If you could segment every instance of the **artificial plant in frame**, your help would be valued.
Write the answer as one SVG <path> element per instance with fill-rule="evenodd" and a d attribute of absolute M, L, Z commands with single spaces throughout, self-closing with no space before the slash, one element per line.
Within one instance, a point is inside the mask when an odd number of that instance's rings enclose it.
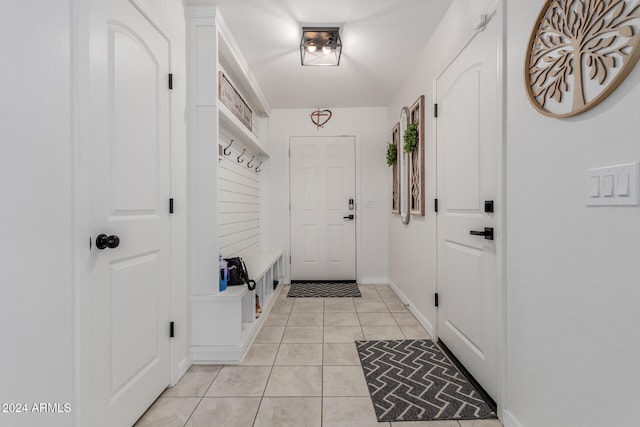
<path fill-rule="evenodd" d="M 631 71 L 640 56 L 640 0 L 548 0 L 541 11 L 530 37 L 525 67 L 525 83 L 529 100 L 534 107 L 543 114 L 554 117 L 568 117 L 587 111 L 601 102 L 615 90 Z"/>
<path fill-rule="evenodd" d="M 396 214 L 400 214 L 400 178 L 399 174 L 400 172 L 400 168 L 396 156 L 396 161 L 393 162 L 392 167 L 392 213 Z M 399 123 L 396 123 L 391 132 L 391 144 L 396 147 L 396 154 L 401 156 L 401 152 L 400 135 L 400 130 Z"/>
<path fill-rule="evenodd" d="M 410 108 L 409 122 L 415 125 L 418 135 L 418 140 L 414 150 L 410 154 L 409 198 L 409 206 L 411 214 L 421 216 L 425 216 L 424 171 L 424 110 L 425 98 L 422 94 Z"/>

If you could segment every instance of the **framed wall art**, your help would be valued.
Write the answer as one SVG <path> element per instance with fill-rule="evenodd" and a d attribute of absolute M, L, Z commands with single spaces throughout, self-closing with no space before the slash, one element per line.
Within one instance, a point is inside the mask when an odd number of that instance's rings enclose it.
<path fill-rule="evenodd" d="M 411 214 L 421 216 L 425 216 L 424 173 L 424 112 L 425 98 L 423 94 L 409 109 L 409 122 L 412 132 L 417 131 L 417 141 L 409 155 L 409 169 L 410 173 L 409 184 L 409 206 Z"/>
<path fill-rule="evenodd" d="M 410 174 L 409 167 L 409 161 L 410 155 L 403 149 L 398 152 L 399 172 L 399 190 L 400 216 L 403 224 L 408 224 L 410 219 L 409 198 L 409 178 Z M 399 126 L 399 132 L 401 136 L 406 134 L 409 123 L 409 119 L 410 113 L 408 107 L 403 107 L 401 111 Z"/>
<path fill-rule="evenodd" d="M 399 185 L 400 177 L 399 172 L 400 174 L 399 156 L 402 155 L 402 147 L 400 143 L 401 139 L 400 134 L 400 127 L 399 123 L 396 123 L 391 132 L 391 144 L 395 146 L 396 158 L 392 166 L 392 213 L 396 214 L 400 214 L 400 190 Z"/>
<path fill-rule="evenodd" d="M 219 98 L 224 105 L 250 130 L 252 130 L 252 111 L 224 73 L 225 72 L 219 71 Z"/>

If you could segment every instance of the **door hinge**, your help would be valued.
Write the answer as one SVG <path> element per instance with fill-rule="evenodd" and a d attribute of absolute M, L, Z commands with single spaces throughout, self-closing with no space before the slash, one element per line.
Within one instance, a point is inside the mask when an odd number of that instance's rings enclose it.
<path fill-rule="evenodd" d="M 437 307 L 439 306 L 439 295 L 440 294 L 436 293 L 434 295 L 434 306 Z"/>
<path fill-rule="evenodd" d="M 171 73 L 169 74 L 168 75 L 168 87 L 171 91 L 173 88 L 173 74 Z"/>
<path fill-rule="evenodd" d="M 438 103 L 434 104 L 434 117 L 437 118 L 438 116 L 438 104 L 436 104 Z"/>
<path fill-rule="evenodd" d="M 438 210 L 438 199 L 436 199 L 438 198 L 434 199 L 434 210 L 437 214 Z"/>
<path fill-rule="evenodd" d="M 174 200 L 175 199 L 171 198 L 169 200 L 169 213 L 172 214 L 174 213 Z"/>
<path fill-rule="evenodd" d="M 170 338 L 174 338 L 175 336 L 174 320 L 170 322 L 169 331 L 169 336 Z"/>
<path fill-rule="evenodd" d="M 292 261 L 292 258 L 290 254 L 289 258 L 289 262 L 291 265 Z"/>

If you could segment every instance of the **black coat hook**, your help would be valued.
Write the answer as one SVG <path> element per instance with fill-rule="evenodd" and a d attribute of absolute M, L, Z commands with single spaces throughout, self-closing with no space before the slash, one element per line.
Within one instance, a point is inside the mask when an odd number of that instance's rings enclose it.
<path fill-rule="evenodd" d="M 243 160 L 242 157 L 246 151 L 246 149 L 243 149 L 242 153 L 237 157 L 237 162 L 241 164 L 242 163 L 244 162 L 244 158 Z"/>
<path fill-rule="evenodd" d="M 253 156 L 252 156 L 251 160 L 247 163 L 247 167 L 250 168 L 254 167 L 252 165 L 253 160 L 255 159 L 255 155 Z"/>
<path fill-rule="evenodd" d="M 255 172 L 260 172 L 261 170 L 260 168 L 263 162 L 261 160 L 260 162 L 256 168 L 255 167 Z"/>
<path fill-rule="evenodd" d="M 225 156 L 229 156 L 231 153 L 230 147 L 231 147 L 233 143 L 233 139 L 232 138 L 228 146 L 223 149 L 223 153 Z"/>

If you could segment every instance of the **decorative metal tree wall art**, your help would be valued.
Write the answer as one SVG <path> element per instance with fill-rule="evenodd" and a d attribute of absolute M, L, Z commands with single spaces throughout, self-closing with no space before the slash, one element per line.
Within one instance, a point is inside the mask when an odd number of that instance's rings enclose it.
<path fill-rule="evenodd" d="M 400 172 L 399 161 L 398 157 L 402 155 L 402 148 L 400 142 L 400 127 L 399 123 L 396 123 L 391 132 L 391 142 L 396 148 L 396 154 L 397 152 L 396 160 L 391 167 L 393 168 L 392 175 L 392 213 L 396 214 L 400 214 L 400 178 L 399 174 Z"/>
<path fill-rule="evenodd" d="M 411 123 L 416 125 L 418 133 L 418 142 L 415 149 L 411 152 L 410 159 L 410 184 L 409 201 L 411 214 L 420 216 L 424 216 L 425 212 L 424 181 L 424 110 L 425 98 L 424 95 L 419 97 L 417 101 L 411 106 L 409 119 Z"/>
<path fill-rule="evenodd" d="M 615 90 L 629 74 L 640 57 L 640 0 L 548 0 L 541 12 L 530 37 L 525 69 L 525 79 L 528 97 L 532 105 L 543 114 L 554 117 L 568 117 L 587 111 L 601 102 Z"/>

